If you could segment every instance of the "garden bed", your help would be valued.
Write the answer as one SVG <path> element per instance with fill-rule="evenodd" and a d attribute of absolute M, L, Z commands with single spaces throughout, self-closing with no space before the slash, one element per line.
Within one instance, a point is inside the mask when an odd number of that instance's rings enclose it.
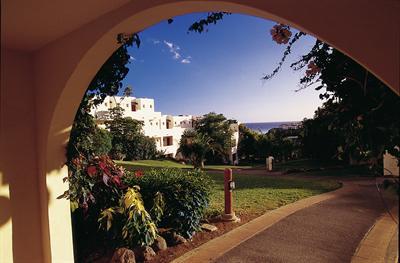
<path fill-rule="evenodd" d="M 88 162 L 75 160 L 76 168 L 86 167 L 76 174 L 81 177 L 74 177 L 69 180 L 80 180 L 79 184 L 73 185 L 85 185 L 87 193 L 93 194 L 93 201 L 88 210 L 84 203 L 79 203 L 79 208 L 74 214 L 80 228 L 75 228 L 76 234 L 86 232 L 85 240 L 78 237 L 79 243 L 79 262 L 109 262 L 115 250 L 120 247 L 127 247 L 133 249 L 152 245 L 154 240 L 157 236 L 156 227 L 170 229 L 172 236 L 177 235 L 188 240 L 184 243 L 175 242 L 159 231 L 159 235 L 163 236 L 170 246 L 166 250 L 158 252 L 151 262 L 169 262 L 174 259 L 210 240 L 226 233 L 266 212 L 307 197 L 336 189 L 341 186 L 336 181 L 316 178 L 308 179 L 289 176 L 272 176 L 257 174 L 244 170 L 234 173 L 234 179 L 236 186 L 233 195 L 234 210 L 241 219 L 240 223 L 223 222 L 212 220 L 224 210 L 224 177 L 221 171 L 209 171 L 205 174 L 191 169 L 157 169 L 135 170 L 125 173 L 105 157 L 99 157 Z M 201 220 L 208 221 L 219 229 L 213 232 L 198 232 Z M 80 197 L 80 192 L 72 188 L 72 192 L 66 192 L 67 197 L 72 198 L 76 193 L 79 197 L 71 200 L 83 201 L 85 196 Z M 93 228 L 90 235 L 87 227 Z M 88 215 L 90 220 L 85 219 Z"/>

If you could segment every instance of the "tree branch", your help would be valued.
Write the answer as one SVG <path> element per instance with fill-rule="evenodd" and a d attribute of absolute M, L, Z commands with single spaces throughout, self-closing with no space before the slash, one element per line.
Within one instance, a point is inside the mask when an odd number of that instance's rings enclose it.
<path fill-rule="evenodd" d="M 261 79 L 265 80 L 269 80 L 270 79 L 278 73 L 281 68 L 287 57 L 291 52 L 291 49 L 294 43 L 301 37 L 305 35 L 305 33 L 303 32 L 299 32 L 294 35 L 294 36 L 289 42 L 288 46 L 287 46 L 282 58 L 281 57 L 281 61 L 278 64 L 278 65 L 271 73 L 266 75 Z"/>

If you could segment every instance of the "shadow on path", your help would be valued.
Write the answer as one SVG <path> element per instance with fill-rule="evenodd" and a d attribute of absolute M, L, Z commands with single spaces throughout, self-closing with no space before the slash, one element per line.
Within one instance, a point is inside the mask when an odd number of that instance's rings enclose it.
<path fill-rule="evenodd" d="M 355 190 L 350 193 L 330 199 L 301 210 L 283 219 L 272 226 L 234 248 L 215 261 L 220 263 L 227 262 L 231 263 L 236 262 L 310 262 L 350 262 L 353 255 L 363 237 L 385 209 L 375 187 L 373 180 L 359 182 L 348 182 L 354 185 Z"/>

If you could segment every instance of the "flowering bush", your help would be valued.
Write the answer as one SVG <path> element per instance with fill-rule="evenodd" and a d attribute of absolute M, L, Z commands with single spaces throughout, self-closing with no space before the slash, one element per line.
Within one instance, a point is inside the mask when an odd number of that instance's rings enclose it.
<path fill-rule="evenodd" d="M 101 205 L 106 205 L 110 203 L 117 203 L 125 187 L 121 184 L 121 179 L 125 174 L 124 168 L 118 166 L 107 156 L 95 156 L 91 158 L 86 158 L 81 155 L 67 164 L 69 169 L 68 176 L 63 180 L 69 182 L 69 189 L 57 198 L 68 198 L 71 202 L 71 207 L 73 211 L 78 207 L 82 208 L 85 212 L 88 210 L 90 204 L 100 204 L 106 197 L 107 199 L 106 203 Z"/>
<path fill-rule="evenodd" d="M 167 169 L 129 172 L 118 166 L 107 156 L 94 156 L 90 159 L 80 156 L 69 162 L 69 174 L 65 180 L 69 182 L 70 189 L 58 198 L 66 198 L 70 200 L 73 212 L 74 226 L 74 233 L 79 236 L 78 241 L 78 246 L 92 246 L 96 242 L 108 246 L 125 246 L 130 247 L 151 245 L 157 235 L 157 227 L 173 228 L 176 232 L 186 237 L 190 237 L 200 229 L 200 220 L 204 217 L 205 211 L 209 203 L 210 181 L 208 177 L 200 171 L 187 171 L 176 169 Z"/>
<path fill-rule="evenodd" d="M 117 166 L 108 156 L 94 156 L 90 158 L 80 156 L 68 163 L 69 169 L 68 176 L 64 180 L 69 182 L 69 189 L 62 195 L 58 198 L 66 198 L 70 200 L 75 224 L 75 231 L 81 242 L 89 243 L 87 240 L 97 236 L 96 243 L 103 239 L 107 244 L 111 240 L 113 245 L 124 245 L 132 248 L 135 246 L 151 245 L 156 237 L 157 233 L 157 228 L 149 213 L 145 210 L 139 187 L 135 186 L 128 187 L 122 183 L 122 179 L 127 175 L 127 171 L 122 167 Z M 156 223 L 163 211 L 163 198 L 161 194 L 156 193 L 151 204 L 154 208 L 152 210 L 156 217 Z M 143 176 L 143 172 L 137 171 L 134 176 L 139 178 Z"/>

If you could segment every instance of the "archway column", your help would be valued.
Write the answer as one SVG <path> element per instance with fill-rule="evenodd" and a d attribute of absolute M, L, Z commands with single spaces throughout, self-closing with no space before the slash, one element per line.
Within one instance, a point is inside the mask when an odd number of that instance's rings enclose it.
<path fill-rule="evenodd" d="M 19 262 L 26 261 L 39 262 L 43 260 L 43 244 L 42 239 L 43 235 L 41 195 L 35 145 L 35 102 L 33 98 L 32 63 L 30 54 L 1 49 L 1 100 L 0 119 L 1 123 L 0 130 L 1 134 L 0 139 L 1 158 L 0 173 L 0 196 L 2 201 L 0 212 L 1 221 L 0 226 L 0 241 L 1 247 L 0 262 Z"/>
<path fill-rule="evenodd" d="M 56 199 L 69 187 L 61 179 L 67 175 L 67 168 L 60 166 L 51 170 L 46 169 L 46 154 L 40 152 L 40 144 L 37 139 L 37 116 L 33 73 L 34 69 L 32 54 L 1 49 L 1 66 L 0 137 L 1 160 L 0 171 L 0 245 L 1 249 L 0 262 L 70 262 L 74 260 L 73 256 L 72 233 L 69 201 Z M 64 160 L 64 156 L 59 154 L 60 161 Z M 54 152 L 49 152 L 53 157 L 57 157 Z"/>

